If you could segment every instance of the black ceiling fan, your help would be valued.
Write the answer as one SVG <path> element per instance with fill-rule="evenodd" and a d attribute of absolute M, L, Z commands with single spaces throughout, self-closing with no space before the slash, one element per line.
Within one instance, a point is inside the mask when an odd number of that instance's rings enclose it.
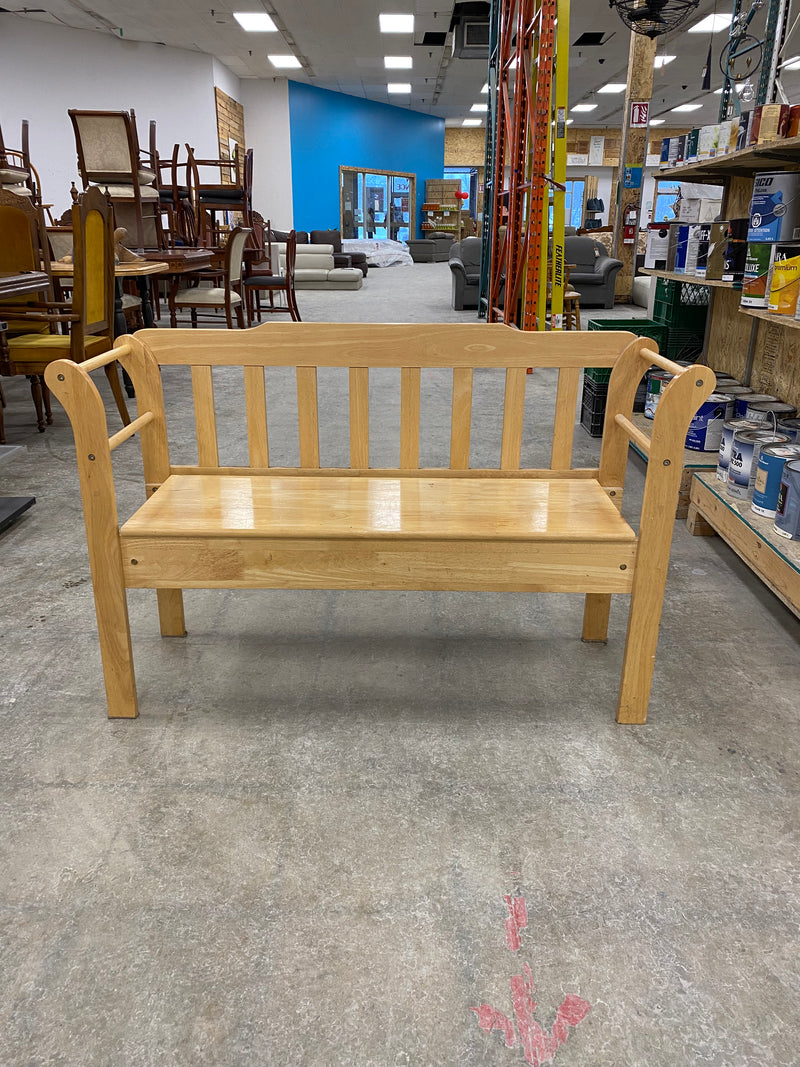
<path fill-rule="evenodd" d="M 609 7 L 616 8 L 622 20 L 632 31 L 654 38 L 678 28 L 698 6 L 700 0 L 609 0 Z"/>

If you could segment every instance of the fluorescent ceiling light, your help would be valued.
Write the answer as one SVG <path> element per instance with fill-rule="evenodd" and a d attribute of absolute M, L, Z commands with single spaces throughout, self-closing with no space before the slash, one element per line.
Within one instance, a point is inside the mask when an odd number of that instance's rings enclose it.
<path fill-rule="evenodd" d="M 489 90 L 488 83 L 485 83 L 481 90 L 481 93 L 488 93 Z"/>
<path fill-rule="evenodd" d="M 386 69 L 411 69 L 413 65 L 413 59 L 409 56 L 384 56 L 384 64 Z"/>
<path fill-rule="evenodd" d="M 704 105 L 700 104 L 692 103 L 694 104 L 682 104 L 675 107 L 671 109 L 670 108 L 671 112 L 691 112 L 699 109 Z"/>
<path fill-rule="evenodd" d="M 567 119 L 566 121 L 566 125 L 569 125 L 574 123 L 574 120 L 572 119 Z"/>
<path fill-rule="evenodd" d="M 716 33 L 724 29 L 730 29 L 732 16 L 729 12 L 728 14 L 712 14 L 703 19 L 688 29 L 687 33 Z"/>
<path fill-rule="evenodd" d="M 793 70 L 800 69 L 800 56 L 795 56 L 784 61 L 781 65 L 783 70 Z"/>
<path fill-rule="evenodd" d="M 387 90 L 389 94 L 400 94 L 411 93 L 412 88 L 410 83 L 387 83 Z"/>
<path fill-rule="evenodd" d="M 261 12 L 234 12 L 233 16 L 243 29 L 248 32 L 277 32 L 277 27 L 272 19 L 268 14 Z"/>
<path fill-rule="evenodd" d="M 474 127 L 482 125 L 482 120 L 474 118 L 467 118 L 462 121 L 462 126 L 467 127 Z"/>
<path fill-rule="evenodd" d="M 582 103 L 573 106 L 570 110 L 573 112 L 590 112 L 596 109 L 599 106 L 596 104 L 591 104 Z"/>
<path fill-rule="evenodd" d="M 649 119 L 649 125 L 651 126 L 660 125 L 664 124 L 666 120 L 662 118 L 656 119 Z"/>
<path fill-rule="evenodd" d="M 470 109 L 473 112 L 488 112 L 488 105 L 482 102 L 482 103 L 473 104 Z"/>
<path fill-rule="evenodd" d="M 413 33 L 414 27 L 414 14 L 379 14 L 380 31 L 384 33 Z"/>
<path fill-rule="evenodd" d="M 597 93 L 602 94 L 612 94 L 621 93 L 625 91 L 627 87 L 626 83 L 608 83 L 597 90 Z"/>
<path fill-rule="evenodd" d="M 300 61 L 293 55 L 268 55 L 268 58 L 273 67 L 280 68 L 297 68 L 301 67 Z"/>
<path fill-rule="evenodd" d="M 675 55 L 661 55 L 654 58 L 654 68 L 659 70 L 676 59 Z"/>
<path fill-rule="evenodd" d="M 740 92 L 744 86 L 745 82 L 736 82 L 735 85 L 735 91 Z M 721 95 L 723 91 L 723 87 L 721 87 L 714 91 L 714 95 Z M 800 58 L 798 61 L 798 66 L 800 66 Z"/>

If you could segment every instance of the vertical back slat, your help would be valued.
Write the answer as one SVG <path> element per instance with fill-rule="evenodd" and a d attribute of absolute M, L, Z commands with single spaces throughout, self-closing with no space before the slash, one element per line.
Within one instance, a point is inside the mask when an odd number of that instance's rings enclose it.
<path fill-rule="evenodd" d="M 245 391 L 245 398 L 250 466 L 264 468 L 269 467 L 266 402 L 264 368 L 258 366 L 244 367 Z"/>
<path fill-rule="evenodd" d="M 551 469 L 566 470 L 571 468 L 576 414 L 581 373 L 579 368 L 562 368 L 559 371 L 556 399 L 554 432 L 551 456 Z"/>
<path fill-rule="evenodd" d="M 300 453 L 300 465 L 305 468 L 320 468 L 317 387 L 317 367 L 297 367 L 298 414 Z"/>
<path fill-rule="evenodd" d="M 468 367 L 453 369 L 453 388 L 450 457 L 450 469 L 469 469 L 473 379 L 473 369 Z"/>
<path fill-rule="evenodd" d="M 208 366 L 192 366 L 191 370 L 198 452 L 198 459 L 200 466 L 214 467 L 219 465 L 217 436 L 213 389 L 212 368 Z"/>
<path fill-rule="evenodd" d="M 518 470 L 520 465 L 526 381 L 526 369 L 523 367 L 507 368 L 506 377 L 501 454 L 501 470 Z"/>
<path fill-rule="evenodd" d="M 356 469 L 365 469 L 369 467 L 369 368 L 349 368 L 350 436 L 350 467 Z"/>
<path fill-rule="evenodd" d="M 401 416 L 400 465 L 402 469 L 419 469 L 420 399 L 420 368 L 401 368 Z"/>

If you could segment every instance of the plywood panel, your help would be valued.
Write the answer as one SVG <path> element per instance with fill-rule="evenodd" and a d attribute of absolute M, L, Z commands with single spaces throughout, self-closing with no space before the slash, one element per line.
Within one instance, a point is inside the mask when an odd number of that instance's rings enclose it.
<path fill-rule="evenodd" d="M 763 321 L 758 321 L 758 336 L 756 345 L 751 384 L 757 391 L 779 396 L 783 400 L 800 408 L 800 331 L 776 325 Z M 742 314 L 741 318 L 750 318 Z"/>
<path fill-rule="evenodd" d="M 757 321 L 739 312 L 741 294 L 738 290 L 714 289 L 710 311 L 712 320 L 707 357 L 707 363 L 714 371 L 724 371 L 741 380 L 745 374 L 752 322 Z"/>

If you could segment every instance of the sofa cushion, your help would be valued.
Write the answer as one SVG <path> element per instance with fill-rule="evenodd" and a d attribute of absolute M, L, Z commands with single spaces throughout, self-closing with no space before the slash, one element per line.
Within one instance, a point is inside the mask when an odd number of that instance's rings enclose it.
<path fill-rule="evenodd" d="M 268 231 L 271 243 L 286 243 L 290 235 L 290 231 L 281 231 L 273 228 Z M 309 235 L 307 231 L 295 231 L 296 244 L 309 244 Z"/>
<path fill-rule="evenodd" d="M 327 279 L 331 288 L 340 289 L 360 289 L 363 284 L 363 273 L 357 268 L 336 268 L 328 272 Z"/>
<path fill-rule="evenodd" d="M 296 257 L 295 270 L 304 270 L 327 271 L 334 269 L 335 266 L 332 254 L 313 256 L 298 252 Z M 285 256 L 281 256 L 281 270 L 285 269 Z"/>
<path fill-rule="evenodd" d="M 295 280 L 298 285 L 302 282 L 307 281 L 327 281 L 329 273 L 329 269 L 301 268 L 295 270 Z"/>
<path fill-rule="evenodd" d="M 314 230 L 310 231 L 310 243 L 313 245 L 319 244 L 332 246 L 334 253 L 342 253 L 342 243 L 341 234 L 338 229 L 331 229 L 329 230 Z"/>
<path fill-rule="evenodd" d="M 127 184 L 112 184 L 100 183 L 99 186 L 103 192 L 107 192 L 112 199 L 134 199 L 134 186 Z M 143 201 L 159 201 L 159 191 L 153 187 L 148 185 L 139 187 L 140 199 Z"/>

